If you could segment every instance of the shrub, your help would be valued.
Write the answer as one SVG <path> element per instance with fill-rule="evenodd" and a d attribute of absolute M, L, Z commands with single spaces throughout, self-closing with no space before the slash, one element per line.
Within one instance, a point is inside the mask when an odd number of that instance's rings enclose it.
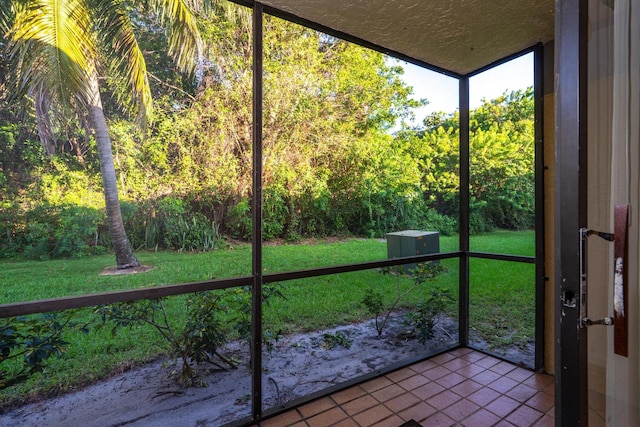
<path fill-rule="evenodd" d="M 176 363 L 181 362 L 181 369 L 176 381 L 186 386 L 206 386 L 202 376 L 201 367 L 207 363 L 223 369 L 236 367 L 237 363 L 228 358 L 219 351 L 220 347 L 232 338 L 237 338 L 251 342 L 251 287 L 240 287 L 221 292 L 203 292 L 187 295 L 185 303 L 186 321 L 182 324 L 176 320 L 171 321 L 165 306 L 165 298 L 161 298 L 113 304 L 101 306 L 95 309 L 102 319 L 101 328 L 111 324 L 113 334 L 123 327 L 132 328 L 139 325 L 148 325 L 154 328 L 170 346 L 170 356 L 174 358 Z M 275 287 L 264 287 L 263 299 L 266 305 L 271 297 L 283 297 Z M 264 331 L 264 342 L 268 350 L 273 349 L 273 341 L 278 339 L 281 334 Z"/>
<path fill-rule="evenodd" d="M 73 329 L 88 333 L 87 325 L 80 324 L 74 320 L 75 312 L 70 310 L 60 313 L 51 313 L 34 316 L 29 316 L 5 319 L 0 323 L 0 390 L 24 381 L 34 374 L 45 370 L 48 360 L 52 357 L 59 357 L 67 351 L 68 343 L 63 339 L 63 335 L 68 329 Z"/>
<path fill-rule="evenodd" d="M 107 305 L 98 307 L 95 311 L 101 316 L 103 328 L 108 323 L 112 323 L 112 334 L 116 334 L 119 328 L 125 327 L 132 328 L 139 325 L 151 325 L 169 343 L 171 356 L 181 360 L 182 367 L 177 379 L 180 384 L 188 386 L 206 386 L 198 370 L 198 366 L 206 362 L 222 368 L 228 367 L 235 368 L 235 363 L 228 359 L 217 350 L 227 341 L 227 334 L 220 316 L 224 309 L 222 302 L 221 295 L 210 292 L 204 292 L 188 296 L 186 303 L 187 320 L 181 331 L 171 323 L 165 307 L 163 298 L 145 300 Z"/>
<path fill-rule="evenodd" d="M 149 203 L 143 203 L 139 204 L 124 200 L 120 201 L 121 214 L 127 235 L 133 248 L 137 248 L 144 247 L 149 249 L 153 249 L 155 245 L 155 240 L 147 240 L 146 229 L 148 225 L 148 217 L 150 213 Z M 104 230 L 100 233 L 103 238 L 103 245 L 107 247 L 111 245 L 109 235 L 106 224 L 103 224 Z"/>
<path fill-rule="evenodd" d="M 370 289 L 367 292 L 362 302 L 371 314 L 375 316 L 375 327 L 379 338 L 380 338 L 392 312 L 396 309 L 401 300 L 417 288 L 417 287 L 429 282 L 435 281 L 439 275 L 445 271 L 444 266 L 436 262 L 427 262 L 418 264 L 412 272 L 414 284 L 407 289 L 401 289 L 399 279 L 403 273 L 403 266 L 396 266 L 388 268 L 384 268 L 379 271 L 383 274 L 396 274 L 396 288 L 394 298 L 389 306 L 385 307 L 382 293 L 376 290 Z"/>
<path fill-rule="evenodd" d="M 295 216 L 295 212 L 291 212 L 288 207 L 287 196 L 283 188 L 275 187 L 264 188 L 263 197 L 263 204 L 262 208 L 263 222 L 263 238 L 266 240 L 283 237 L 289 223 L 295 224 L 295 219 L 291 216 Z"/>
<path fill-rule="evenodd" d="M 425 302 L 420 302 L 413 311 L 406 314 L 406 322 L 413 330 L 422 344 L 425 344 L 427 340 L 434 337 L 434 329 L 436 325 L 446 311 L 447 307 L 454 301 L 449 290 L 440 288 L 435 288 L 430 290 L 429 295 Z"/>
<path fill-rule="evenodd" d="M 53 205 L 43 204 L 32 209 L 14 219 L 15 229 L 15 248 L 17 252 L 23 252 L 27 259 L 45 260 L 50 258 L 63 257 L 79 257 L 104 252 L 104 240 L 101 234 L 105 227 L 101 227 L 105 220 L 104 212 L 91 208 L 73 205 Z"/>
<path fill-rule="evenodd" d="M 440 232 L 443 236 L 449 236 L 458 232 L 459 228 L 457 219 L 450 216 L 441 214 L 432 209 L 428 209 L 425 214 L 423 220 L 418 228 L 424 230 L 432 230 Z"/>
<path fill-rule="evenodd" d="M 242 239 L 251 239 L 252 230 L 251 209 L 249 201 L 247 198 L 242 198 L 239 202 L 229 208 L 227 212 L 226 219 L 227 229 L 232 237 Z"/>
<path fill-rule="evenodd" d="M 363 234 L 372 237 L 382 237 L 388 232 L 401 229 L 417 229 L 426 209 L 424 203 L 420 198 L 410 199 L 404 196 L 391 191 L 380 191 L 367 197 L 362 208 L 363 212 L 369 212 L 369 217 L 367 222 L 358 226 L 363 229 Z"/>
<path fill-rule="evenodd" d="M 106 221 L 106 216 L 103 211 L 99 211 L 95 209 L 72 205 L 62 207 L 60 211 L 59 225 L 54 231 L 55 244 L 52 255 L 54 257 L 80 257 L 103 252 L 105 248 L 101 245 L 100 232 L 99 234 L 100 225 Z"/>
<path fill-rule="evenodd" d="M 218 225 L 200 212 L 193 212 L 190 206 L 182 199 L 175 197 L 166 197 L 155 201 L 151 201 L 138 205 L 127 203 L 122 203 L 121 208 L 126 229 L 133 246 L 156 250 L 160 248 L 181 251 L 209 251 L 215 249 L 219 239 L 219 232 Z"/>

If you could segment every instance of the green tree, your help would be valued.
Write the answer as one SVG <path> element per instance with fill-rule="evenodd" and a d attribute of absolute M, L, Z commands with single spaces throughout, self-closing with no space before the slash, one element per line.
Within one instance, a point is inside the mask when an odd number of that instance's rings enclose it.
<path fill-rule="evenodd" d="M 486 228 L 526 229 L 534 225 L 535 208 L 534 145 L 534 107 L 533 88 L 506 92 L 495 99 L 487 100 L 470 114 L 470 194 L 472 202 L 472 215 L 477 214 Z"/>
<path fill-rule="evenodd" d="M 534 222 L 534 118 L 533 88 L 508 92 L 495 99 L 484 100 L 482 105 L 470 112 L 470 187 L 472 223 L 473 231 L 482 231 L 493 228 L 521 229 L 531 227 Z M 405 144 L 419 166 L 425 200 L 430 207 L 445 215 L 457 216 L 459 206 L 459 112 L 449 114 L 438 112 L 425 117 L 422 127 L 401 130 L 396 137 Z"/>
<path fill-rule="evenodd" d="M 415 173 L 408 174 L 411 157 L 405 152 L 399 157 L 394 154 L 394 140 L 388 131 L 398 117 L 409 114 L 412 106 L 419 103 L 409 99 L 411 89 L 400 80 L 401 68 L 388 66 L 383 55 L 289 22 L 272 17 L 265 17 L 263 165 L 265 236 L 269 238 L 340 232 L 366 232 L 372 218 L 384 218 L 384 211 L 369 205 L 385 203 L 397 196 L 421 194 L 414 184 Z M 168 193 L 178 195 L 214 216 L 223 228 L 239 237 L 248 237 L 245 222 L 252 193 L 251 104 L 251 22 L 246 8 L 231 4 L 227 8 L 217 7 L 199 21 L 204 42 L 205 67 L 201 87 L 192 97 L 179 92 L 158 94 L 156 119 L 148 136 L 132 133 L 131 124 L 123 121 L 118 124 L 115 141 L 119 164 L 131 198 L 146 194 L 159 198 Z M 172 81 L 173 86 L 186 88 L 180 81 Z M 226 227 L 221 219 L 235 222 Z"/>
<path fill-rule="evenodd" d="M 52 131 L 52 120 L 76 113 L 86 119 L 95 139 L 98 152 L 109 228 L 118 268 L 127 268 L 139 265 L 127 237 L 121 215 L 111 141 L 103 107 L 100 85 L 102 73 L 106 73 L 117 84 L 127 83 L 129 96 L 119 100 L 132 102 L 139 114 L 139 122 L 144 123 L 151 112 L 152 102 L 144 57 L 135 37 L 133 24 L 128 12 L 129 3 L 119 0 L 13 0 L 0 5 L 1 42 L 5 47 L 1 62 L 11 70 L 13 87 L 8 88 L 17 96 L 26 95 L 32 99 L 35 107 L 40 138 L 47 153 L 52 154 L 55 149 L 55 138 Z M 201 43 L 195 17 L 189 5 L 197 5 L 201 2 L 187 2 L 183 0 L 152 0 L 144 2 L 133 2 L 139 7 L 146 7 L 160 17 L 168 32 L 170 54 L 183 71 L 192 71 L 200 59 Z"/>

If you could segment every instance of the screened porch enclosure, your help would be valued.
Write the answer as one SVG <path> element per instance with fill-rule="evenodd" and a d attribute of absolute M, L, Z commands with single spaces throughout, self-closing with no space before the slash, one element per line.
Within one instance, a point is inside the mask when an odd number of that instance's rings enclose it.
<path fill-rule="evenodd" d="M 239 371 L 236 388 L 224 396 L 216 396 L 217 408 L 206 425 L 251 425 L 295 412 L 297 408 L 358 388 L 362 391 L 379 377 L 398 384 L 409 378 L 408 369 L 420 375 L 439 364 L 455 372 L 455 363 L 486 364 L 489 371 L 531 389 L 521 404 L 539 393 L 546 400 L 550 394 L 547 378 L 533 373 L 545 371 L 545 330 L 543 90 L 544 37 L 528 37 L 524 46 L 507 43 L 489 54 L 486 47 L 470 54 L 445 60 L 441 50 L 418 55 L 413 47 L 400 44 L 390 49 L 379 35 L 368 38 L 369 32 L 329 25 L 331 17 L 314 20 L 315 12 L 300 16 L 289 3 L 237 1 L 228 4 L 250 19 L 250 38 L 238 53 L 247 62 L 231 72 L 250 99 L 241 100 L 251 141 L 242 139 L 241 156 L 249 171 L 240 177 L 250 184 L 242 232 L 248 243 L 235 248 L 239 261 L 225 258 L 216 262 L 205 255 L 173 261 L 156 254 L 151 262 L 196 263 L 198 268 L 184 267 L 176 278 L 163 279 L 161 271 L 150 279 L 136 278 L 133 286 L 124 277 L 103 293 L 77 291 L 71 287 L 62 291 L 44 290 L 29 300 L 4 300 L 0 306 L 1 318 L 81 309 L 89 313 L 97 308 L 123 303 L 162 304 L 162 312 L 184 321 L 185 302 L 203 294 L 241 306 L 234 320 L 237 330 L 227 349 Z M 403 231 L 383 228 L 385 215 L 400 215 L 406 207 L 396 199 L 381 202 L 385 209 L 373 214 L 363 202 L 336 220 L 333 216 L 307 218 L 305 208 L 324 206 L 320 212 L 335 210 L 335 201 L 321 188 L 310 188 L 303 179 L 277 180 L 289 169 L 316 171 L 299 159 L 312 155 L 314 165 L 337 161 L 375 196 L 378 180 L 358 167 L 367 160 L 376 139 L 392 139 L 392 135 L 353 129 L 352 158 L 333 156 L 342 141 L 322 138 L 323 130 L 340 125 L 340 118 L 314 104 L 321 96 L 333 100 L 342 88 L 325 82 L 315 82 L 286 58 L 307 47 L 295 43 L 317 43 L 319 56 L 306 58 L 310 68 L 330 59 L 331 49 L 354 50 L 353 56 L 382 54 L 438 72 L 457 82 L 457 113 L 448 118 L 458 130 L 448 160 L 457 174 L 448 208 L 453 218 L 452 232 L 424 220 L 425 231 L 440 233 L 438 253 L 388 258 L 386 233 Z M 470 96 L 476 76 L 526 55 L 532 57 L 531 82 L 532 133 L 520 140 L 499 142 L 520 144 L 524 167 L 517 183 L 494 179 L 507 164 L 498 160 L 493 170 L 484 168 L 491 143 L 480 145 L 486 129 L 476 127 Z M 271 235 L 278 233 L 278 209 L 297 212 L 298 225 L 291 221 L 288 226 L 304 235 L 300 222 L 329 230 L 329 222 L 377 216 L 376 225 L 361 232 L 367 237 L 330 240 L 320 249 L 306 243 L 273 245 Z M 531 222 L 515 225 L 516 215 L 504 204 L 504 224 L 494 224 L 500 231 L 477 229 L 482 207 L 491 203 L 489 185 L 520 192 L 532 207 Z M 369 121 L 370 104 L 392 105 L 390 100 L 367 99 L 365 89 L 353 101 L 353 116 L 343 122 Z M 440 304 L 427 330 L 411 326 L 424 302 L 436 300 Z M 314 140 L 315 153 L 301 152 L 285 160 L 278 155 L 282 146 L 294 147 L 297 138 Z M 112 346 L 135 347 L 136 340 L 148 340 L 162 347 L 161 339 L 150 331 L 133 330 L 124 342 Z M 280 185 L 304 195 L 295 203 L 278 202 Z M 327 370 L 311 374 L 302 359 L 328 359 Z M 418 273 L 405 267 L 438 266 L 437 275 L 420 281 Z M 349 201 L 351 188 L 334 180 L 332 190 Z M 290 86 L 272 84 L 273 75 L 290 74 Z M 297 99 L 295 111 L 281 108 L 280 101 Z M 385 347 L 396 347 L 396 353 L 376 359 Z M 378 169 L 381 176 L 391 169 L 381 159 Z M 549 420 L 547 400 L 537 409 Z M 358 72 L 358 65 L 342 65 L 337 69 Z M 321 2 L 307 2 L 301 10 L 313 6 L 322 9 Z M 347 75 L 336 77 L 341 85 L 349 85 Z M 455 40 L 443 41 L 442 49 L 450 49 Z M 429 54 L 444 60 L 430 63 Z M 488 127 L 501 128 L 498 118 Z M 377 300 L 385 309 L 373 310 Z M 321 126 L 311 120 L 327 119 Z M 290 135 L 280 129 L 296 129 Z"/>

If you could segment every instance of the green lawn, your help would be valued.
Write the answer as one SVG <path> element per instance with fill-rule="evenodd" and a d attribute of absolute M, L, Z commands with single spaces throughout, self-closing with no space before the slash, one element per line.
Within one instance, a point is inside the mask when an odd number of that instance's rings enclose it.
<path fill-rule="evenodd" d="M 0 273 L 0 302 L 4 303 L 104 291 L 197 281 L 251 274 L 251 246 L 241 245 L 206 253 L 138 253 L 140 260 L 155 267 L 152 271 L 136 275 L 122 276 L 100 276 L 100 271 L 113 263 L 112 255 L 70 260 L 2 262 Z M 286 333 L 312 330 L 345 324 L 370 317 L 362 301 L 368 289 L 376 289 L 382 292 L 388 305 L 397 293 L 413 284 L 411 277 L 384 275 L 374 270 L 289 281 L 274 285 L 285 297 L 270 299 L 264 308 L 265 329 Z M 15 403 L 25 399 L 66 390 L 91 382 L 128 367 L 155 359 L 168 349 L 156 331 L 148 327 L 137 326 L 131 329 L 123 329 L 113 338 L 108 328 L 86 334 L 71 332 L 65 338 L 71 343 L 64 358 L 53 360 L 46 372 L 34 375 L 29 381 L 0 391 L 0 406 Z M 533 265 L 476 259 L 471 261 L 471 289 L 470 325 L 480 336 L 497 346 L 518 344 L 533 336 Z M 345 241 L 271 246 L 264 247 L 264 267 L 265 273 L 386 259 L 386 243 L 373 239 L 350 239 Z M 471 250 L 520 254 L 533 254 L 533 232 L 498 232 L 475 237 Z M 458 259 L 442 260 L 447 271 L 438 278 L 436 285 L 448 289 L 457 299 L 458 289 Z M 166 298 L 165 304 L 171 321 L 178 326 L 185 321 L 185 296 Z M 432 284 L 426 284 L 419 287 L 402 302 L 402 307 L 410 307 L 424 299 Z M 442 251 L 456 250 L 458 236 L 442 236 L 440 246 Z M 90 309 L 79 311 L 80 318 L 89 319 L 95 317 Z M 450 316 L 457 319 L 457 303 L 452 303 L 447 311 Z"/>

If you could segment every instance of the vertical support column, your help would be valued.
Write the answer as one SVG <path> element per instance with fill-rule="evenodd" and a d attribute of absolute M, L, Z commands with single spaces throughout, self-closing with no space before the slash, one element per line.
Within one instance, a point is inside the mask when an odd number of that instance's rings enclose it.
<path fill-rule="evenodd" d="M 253 53 L 252 57 L 253 67 L 253 139 L 252 143 L 253 157 L 253 177 L 252 188 L 253 192 L 252 205 L 252 273 L 253 277 L 252 298 L 252 355 L 251 359 L 252 371 L 252 415 L 254 420 L 259 420 L 262 416 L 262 262 L 262 133 L 263 123 L 262 119 L 263 103 L 263 4 L 255 3 L 253 9 Z"/>
<path fill-rule="evenodd" d="M 586 328 L 581 327 L 580 310 L 581 304 L 580 237 L 580 229 L 586 226 L 586 167 L 587 55 L 587 22 L 588 2 L 581 0 L 556 0 L 555 55 L 555 111 L 555 210 L 554 214 L 555 232 L 555 323 L 555 418 L 558 426 L 588 425 L 587 382 L 587 339 Z"/>
<path fill-rule="evenodd" d="M 462 346 L 467 346 L 469 342 L 469 252 L 470 248 L 469 239 L 470 193 L 469 189 L 470 173 L 469 168 L 470 162 L 469 151 L 470 147 L 469 122 L 469 76 L 459 78 L 459 130 L 460 145 L 459 150 L 460 187 L 459 192 L 459 249 L 462 253 L 459 266 L 459 341 Z"/>
<path fill-rule="evenodd" d="M 535 302 L 536 307 L 535 316 L 535 351 L 534 368 L 538 371 L 544 368 L 545 295 L 545 248 L 544 193 L 544 112 L 543 108 L 544 84 L 543 45 L 539 44 L 533 51 L 534 57 L 534 131 L 535 145 L 534 149 L 535 169 L 535 250 L 536 257 Z"/>

